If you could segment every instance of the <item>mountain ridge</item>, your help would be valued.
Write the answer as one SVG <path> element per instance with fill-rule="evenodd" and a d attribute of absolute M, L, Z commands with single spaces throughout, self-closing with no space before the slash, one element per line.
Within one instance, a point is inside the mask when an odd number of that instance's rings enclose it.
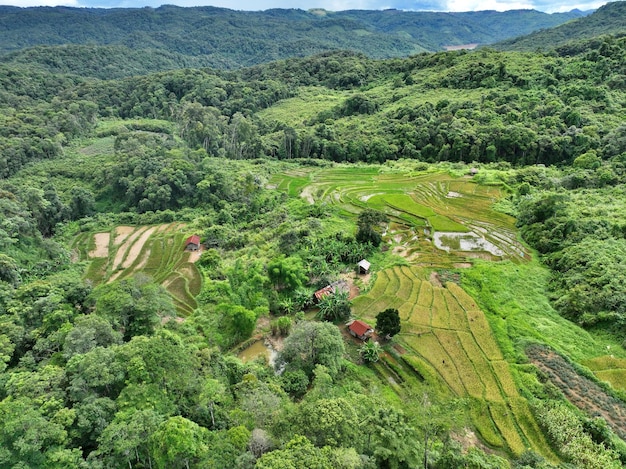
<path fill-rule="evenodd" d="M 274 9 L 261 12 L 244 12 L 215 7 L 181 7 L 167 5 L 156 8 L 109 9 L 61 7 L 0 7 L 0 54 L 4 53 L 3 61 L 14 60 L 15 53 L 36 47 L 69 45 L 126 47 L 135 51 L 158 50 L 187 57 L 186 61 L 179 57 L 175 61 L 216 68 L 233 69 L 293 57 L 301 57 L 334 50 L 348 50 L 376 58 L 404 57 L 423 52 L 437 52 L 449 45 L 456 46 L 470 43 L 491 44 L 516 35 L 523 35 L 537 29 L 554 26 L 584 14 L 579 12 L 548 14 L 532 10 L 491 11 L 457 13 L 356 10 L 333 12 L 324 10 Z M 160 71 L 159 67 L 147 67 L 147 72 Z"/>

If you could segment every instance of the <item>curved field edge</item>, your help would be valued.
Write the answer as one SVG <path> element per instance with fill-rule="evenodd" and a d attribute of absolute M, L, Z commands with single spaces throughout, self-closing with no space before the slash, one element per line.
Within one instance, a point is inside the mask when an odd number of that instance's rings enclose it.
<path fill-rule="evenodd" d="M 347 166 L 337 165 L 329 168 L 300 170 L 273 175 L 271 182 L 272 186 L 303 198 L 312 204 L 317 203 L 330 205 L 346 216 L 353 217 L 364 209 L 370 208 L 385 212 L 391 221 L 410 227 L 427 229 L 420 238 L 429 241 L 433 232 L 472 233 L 477 237 L 495 245 L 502 254 L 495 256 L 522 260 L 530 258 L 530 253 L 517 238 L 514 219 L 493 209 L 493 205 L 501 198 L 503 192 L 497 187 L 479 184 L 468 177 L 457 177 L 441 171 L 436 172 L 394 171 L 385 166 Z M 466 251 L 451 251 L 448 255 L 468 255 Z M 485 256 L 492 258 L 489 252 L 485 251 Z"/>
<path fill-rule="evenodd" d="M 198 307 L 195 298 L 200 292 L 202 285 L 202 276 L 195 264 L 189 261 L 190 253 L 185 250 L 184 242 L 189 233 L 184 232 L 184 225 L 175 223 L 161 225 L 147 226 L 120 226 L 113 228 L 110 232 L 80 233 L 73 242 L 74 249 L 80 259 L 89 262 L 84 276 L 95 285 L 129 277 L 137 273 L 143 273 L 149 276 L 156 282 L 164 286 L 172 297 L 178 313 L 184 317 L 190 314 Z M 107 246 L 102 245 L 103 240 L 107 240 Z"/>
<path fill-rule="evenodd" d="M 355 315 L 369 321 L 374 321 L 377 313 L 389 307 L 396 307 L 401 311 L 402 331 L 396 339 L 407 351 L 407 355 L 420 362 L 429 370 L 431 378 L 443 382 L 458 397 L 470 399 L 472 410 L 478 405 L 483 410 L 470 412 L 475 428 L 488 445 L 505 449 L 518 456 L 529 447 L 553 461 L 558 460 L 550 448 L 532 414 L 527 401 L 520 395 L 510 368 L 498 346 L 495 338 L 483 313 L 469 295 L 456 284 L 449 283 L 444 287 L 434 285 L 424 278 L 424 271 L 416 267 L 399 266 L 380 271 L 370 291 L 356 299 L 353 306 Z"/>

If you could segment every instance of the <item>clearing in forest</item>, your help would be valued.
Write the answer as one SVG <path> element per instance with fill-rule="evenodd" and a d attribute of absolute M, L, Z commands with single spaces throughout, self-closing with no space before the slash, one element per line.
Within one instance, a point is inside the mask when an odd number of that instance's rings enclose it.
<path fill-rule="evenodd" d="M 499 187 L 478 184 L 472 177 L 458 177 L 445 172 L 397 170 L 388 166 L 337 166 L 330 168 L 314 168 L 275 176 L 271 182 L 276 188 L 304 198 L 310 203 L 322 203 L 336 206 L 345 216 L 354 217 L 366 207 L 382 211 L 388 215 L 389 223 L 383 237 L 392 252 L 405 258 L 410 265 L 398 266 L 379 271 L 369 291 L 353 300 L 353 311 L 356 316 L 375 324 L 375 315 L 388 308 L 399 309 L 403 330 L 394 342 L 403 349 L 402 362 L 412 368 L 416 366 L 447 386 L 457 396 L 469 402 L 473 423 L 485 442 L 493 448 L 503 448 L 517 455 L 530 448 L 551 460 L 558 460 L 547 443 L 531 412 L 527 401 L 521 395 L 484 314 L 468 294 L 456 284 L 441 278 L 433 272 L 471 266 L 467 262 L 476 257 L 492 260 L 511 259 L 520 263 L 531 255 L 518 240 L 513 218 L 492 209 L 502 194 Z M 397 390 L 400 377 L 391 373 L 385 379 Z"/>
<path fill-rule="evenodd" d="M 347 216 L 354 216 L 364 209 L 371 208 L 385 212 L 391 220 L 388 242 L 398 248 L 397 252 L 411 260 L 414 264 L 428 266 L 452 266 L 476 257 L 491 259 L 511 258 L 520 260 L 531 257 L 529 253 L 518 240 L 513 218 L 493 210 L 493 205 L 501 196 L 500 187 L 478 184 L 468 177 L 456 177 L 444 172 L 421 171 L 393 171 L 383 166 L 337 166 L 331 168 L 299 170 L 274 176 L 271 185 L 294 196 L 301 196 L 310 203 L 323 203 L 336 206 Z"/>
<path fill-rule="evenodd" d="M 79 252 L 81 259 L 90 261 L 86 276 L 95 284 L 104 283 L 128 277 L 140 272 L 148 275 L 166 288 L 171 295 L 179 314 L 185 316 L 192 313 L 197 306 L 195 298 L 200 292 L 203 278 L 193 262 L 197 257 L 196 253 L 185 251 L 184 242 L 189 234 L 184 231 L 184 226 L 176 223 L 157 226 L 118 226 L 110 232 L 94 233 L 83 233 L 74 242 L 74 248 Z"/>
<path fill-rule="evenodd" d="M 417 358 L 427 365 L 431 376 L 438 376 L 459 397 L 470 399 L 473 423 L 485 442 L 494 447 L 505 448 L 518 455 L 529 448 L 551 459 L 556 459 L 532 415 L 527 401 L 519 393 L 507 363 L 504 359 L 485 316 L 470 296 L 461 287 L 448 281 L 444 286 L 430 281 L 426 269 L 406 266 L 398 266 L 378 272 L 376 280 L 370 291 L 354 300 L 353 307 L 355 315 L 375 324 L 375 315 L 389 307 L 399 309 L 403 330 L 395 340 L 407 351 L 402 357 L 409 360 Z"/>

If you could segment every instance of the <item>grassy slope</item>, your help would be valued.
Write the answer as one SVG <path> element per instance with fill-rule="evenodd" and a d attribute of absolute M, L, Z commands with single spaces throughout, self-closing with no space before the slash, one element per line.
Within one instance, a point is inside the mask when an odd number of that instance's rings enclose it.
<path fill-rule="evenodd" d="M 503 246 L 519 246 L 512 218 L 493 211 L 493 204 L 500 198 L 501 190 L 498 186 L 482 186 L 468 179 L 445 173 L 415 171 L 408 162 L 379 166 L 336 166 L 330 169 L 300 170 L 274 177 L 278 188 L 317 202 L 336 205 L 351 217 L 365 206 L 385 211 L 392 217 L 387 239 L 396 248 L 402 244 L 411 255 L 402 259 L 391 256 L 396 262 L 423 267 L 398 266 L 378 271 L 376 280 L 369 291 L 354 301 L 355 314 L 373 323 L 376 313 L 388 307 L 399 308 L 404 329 L 398 341 L 410 352 L 400 360 L 412 366 L 433 382 L 440 381 L 457 395 L 469 398 L 472 421 L 487 444 L 517 453 L 529 447 L 553 460 L 555 456 L 543 438 L 529 408 L 526 387 L 537 379 L 525 366 L 524 345 L 535 342 L 546 344 L 573 360 L 588 366 L 609 382 L 617 382 L 623 373 L 626 354 L 617 339 L 586 331 L 558 315 L 550 305 L 547 295 L 549 273 L 523 247 L 519 253 L 510 248 L 505 256 L 512 259 L 499 262 L 472 260 L 472 268 L 462 270 L 463 287 L 471 296 L 452 283 L 442 289 L 427 281 L 433 269 L 450 268 L 462 259 L 462 253 L 447 254 L 433 248 L 431 243 L 423 238 L 421 230 L 435 214 L 474 229 L 482 229 L 481 234 Z M 381 376 L 393 377 L 381 364 L 377 369 Z M 458 192 L 462 197 L 447 197 L 450 191 Z M 373 265 L 381 269 L 384 261 L 379 261 Z M 455 174 L 464 174 L 460 166 Z M 609 349 L 614 358 L 606 357 Z"/>

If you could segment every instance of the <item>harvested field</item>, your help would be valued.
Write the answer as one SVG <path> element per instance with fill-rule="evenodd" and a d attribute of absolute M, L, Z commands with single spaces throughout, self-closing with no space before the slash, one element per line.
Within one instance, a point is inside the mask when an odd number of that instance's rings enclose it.
<path fill-rule="evenodd" d="M 389 307 L 399 308 L 403 329 L 396 340 L 406 350 L 402 358 L 420 360 L 433 370 L 433 378 L 443 381 L 455 395 L 487 403 L 485 413 L 475 414 L 474 423 L 478 431 L 488 444 L 508 449 L 514 454 L 519 454 L 529 447 L 551 459 L 556 459 L 540 432 L 525 400 L 520 396 L 507 362 L 503 358 L 484 314 L 469 295 L 457 284 L 448 281 L 445 287 L 435 285 L 428 279 L 429 275 L 415 267 L 402 266 L 388 269 L 377 273 L 376 281 L 368 293 L 357 298 L 353 305 L 355 315 L 369 321 L 373 320 L 377 313 Z"/>
<path fill-rule="evenodd" d="M 96 249 L 82 256 L 91 261 L 85 276 L 95 283 L 110 282 L 142 272 L 151 277 L 166 288 L 172 297 L 180 315 L 188 315 L 197 307 L 195 296 L 199 294 L 202 286 L 202 277 L 195 264 L 189 261 L 191 253 L 184 251 L 183 243 L 185 238 L 184 226 L 176 223 L 162 225 L 133 227 L 127 226 L 119 226 L 111 233 L 98 233 L 91 235 Z M 99 252 L 99 256 L 92 255 L 93 252 Z M 110 240 L 114 236 L 112 246 Z"/>
<path fill-rule="evenodd" d="M 89 258 L 99 258 L 108 257 L 109 246 L 110 238 L 110 233 L 96 233 L 94 236 L 95 249 L 89 252 Z"/>

